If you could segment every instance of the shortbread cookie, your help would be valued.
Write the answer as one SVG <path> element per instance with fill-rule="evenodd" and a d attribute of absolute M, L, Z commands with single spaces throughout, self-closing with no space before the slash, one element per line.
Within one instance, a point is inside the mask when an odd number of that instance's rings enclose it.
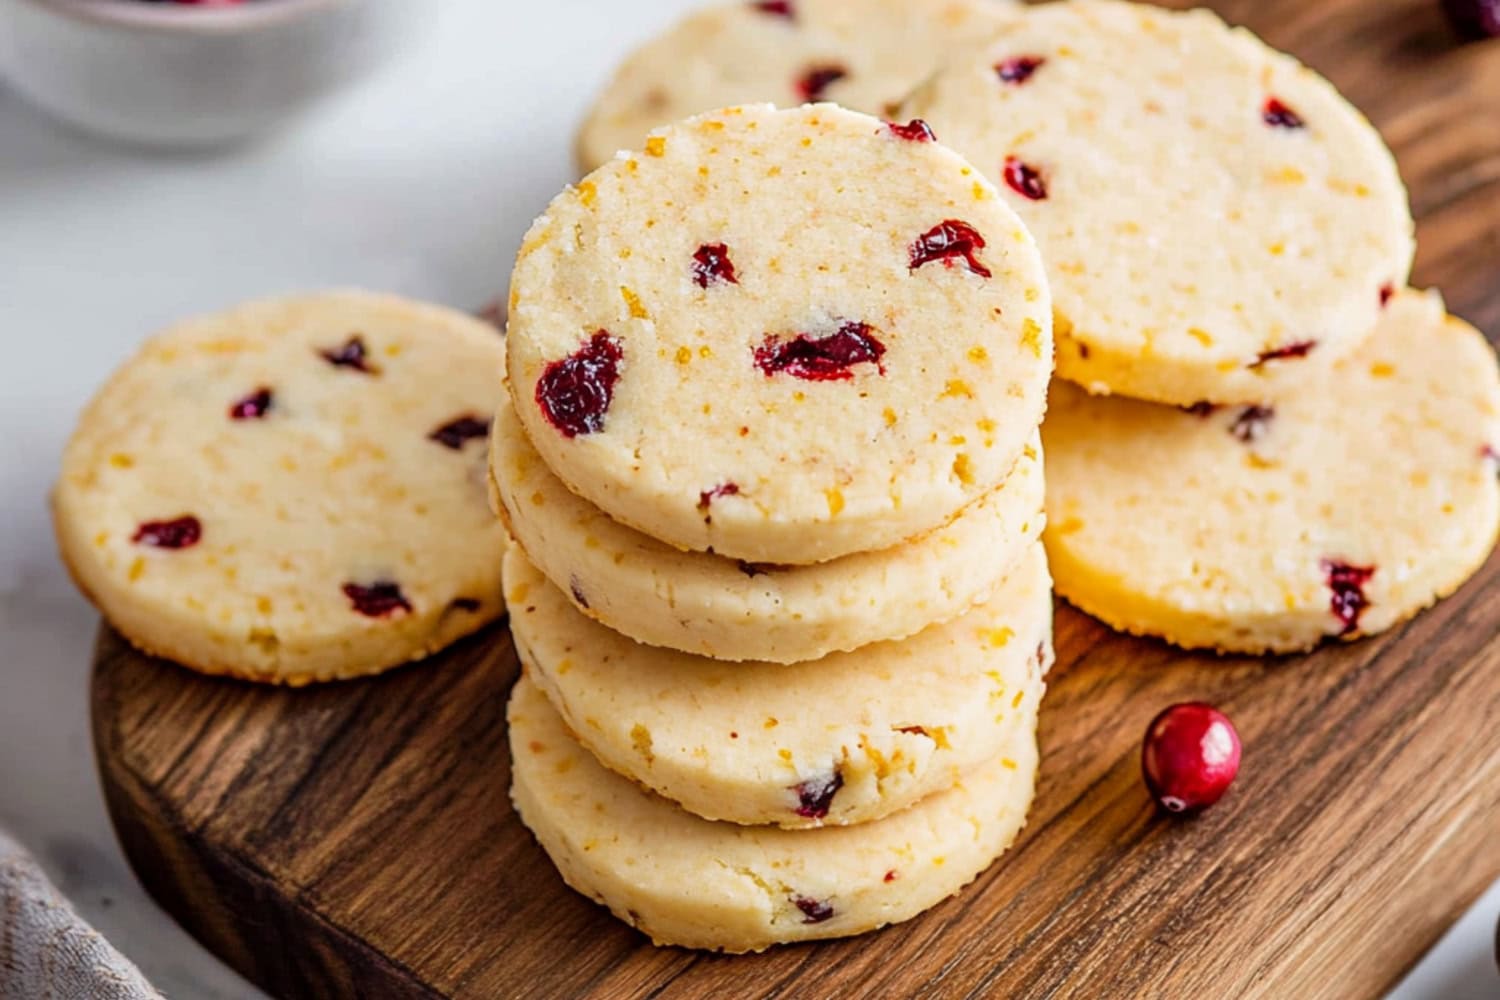
<path fill-rule="evenodd" d="M 141 649 L 202 671 L 293 685 L 372 673 L 433 653 L 502 613 L 499 573 L 505 533 L 485 502 L 486 428 L 502 392 L 503 342 L 490 325 L 456 312 L 363 292 L 336 292 L 256 303 L 183 323 L 156 337 L 120 369 L 86 409 L 65 454 L 53 500 L 55 526 L 63 557 L 81 588 L 119 630 Z"/>
<path fill-rule="evenodd" d="M 584 614 L 636 640 L 726 660 L 802 661 L 884 640 L 901 638 L 957 616 L 989 595 L 1042 532 L 1044 488 L 1039 438 L 1035 438 L 1002 487 L 972 503 L 946 527 L 885 551 L 855 554 L 812 566 L 756 564 L 700 553 L 682 552 L 614 521 L 571 491 L 550 473 L 522 432 L 507 401 L 498 410 L 492 436 L 491 482 L 497 508 L 529 558 Z"/>
<path fill-rule="evenodd" d="M 585 174 L 606 162 L 620 150 L 640 150 L 649 130 L 715 108 L 768 101 L 787 108 L 822 99 L 874 115 L 888 113 L 913 87 L 954 54 L 980 45 L 1001 26 L 1013 6 L 1001 0 L 782 0 L 778 2 L 733 2 L 697 10 L 626 58 L 605 87 L 578 136 L 578 159 Z"/>
<path fill-rule="evenodd" d="M 1017 217 L 967 162 L 921 135 L 901 135 L 876 119 L 827 104 L 779 112 L 767 106 L 736 108 L 691 120 L 654 135 L 642 157 L 614 161 L 555 200 L 523 243 L 514 276 L 508 338 L 512 396 L 529 438 L 558 478 L 616 519 L 681 548 L 759 562 L 803 564 L 884 548 L 940 527 L 1005 479 L 1041 419 L 1051 367 L 1050 302 L 1038 253 Z"/>
<path fill-rule="evenodd" d="M 1183 409 L 1126 400 L 1091 398 L 1065 383 L 1054 386 L 1051 411 L 1045 426 L 1050 522 L 1045 536 L 1059 593 L 1084 610 L 1123 630 L 1160 636 L 1180 645 L 1249 653 L 1308 649 L 1326 636 L 1354 637 L 1387 630 L 1458 587 L 1487 558 L 1500 525 L 1500 486 L 1496 480 L 1500 438 L 1500 384 L 1494 353 L 1477 331 L 1445 313 L 1438 297 L 1409 291 L 1395 296 L 1371 339 L 1308 392 L 1274 404 Z"/>
<path fill-rule="evenodd" d="M 1004 29 L 983 55 L 951 68 L 920 88 L 901 113 L 926 119 L 937 135 L 989 174 L 1038 239 L 1055 299 L 1059 375 L 1090 389 L 1177 404 L 1256 402 L 1286 394 L 1357 347 L 1375 323 L 1381 302 L 1407 279 L 1414 248 L 1412 218 L 1395 163 L 1373 127 L 1320 76 L 1204 10 L 1180 13 L 1129 3 L 1073 0 L 1030 9 Z"/>
<path fill-rule="evenodd" d="M 1044 552 L 1035 544 L 990 601 L 952 621 L 912 637 L 800 664 L 728 663 L 636 643 L 583 617 L 514 546 L 506 555 L 505 584 L 516 648 L 533 681 L 546 692 L 579 740 L 606 765 L 708 819 L 793 828 L 861 823 L 880 818 L 951 785 L 975 767 L 1002 754 L 1017 728 L 1034 731 L 1044 671 L 1051 663 L 1052 596 Z"/>
<path fill-rule="evenodd" d="M 513 691 L 508 713 L 515 807 L 570 886 L 605 905 L 658 943 L 737 953 L 762 950 L 777 943 L 848 936 L 912 918 L 966 886 L 1011 844 L 1025 822 L 1035 783 L 1037 753 L 1034 733 L 1019 730 L 1004 756 L 981 766 L 955 787 L 885 819 L 861 826 L 795 831 L 712 822 L 691 815 L 602 767 L 570 737 L 562 720 L 533 683 L 524 677 Z"/>

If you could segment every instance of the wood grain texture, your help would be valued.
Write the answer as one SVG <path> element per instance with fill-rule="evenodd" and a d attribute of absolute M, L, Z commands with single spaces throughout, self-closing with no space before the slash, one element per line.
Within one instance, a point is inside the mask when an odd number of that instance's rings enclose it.
<path fill-rule="evenodd" d="M 1375 998 L 1391 985 L 1500 871 L 1500 556 L 1454 598 L 1389 635 L 1296 658 L 1216 660 L 1118 636 L 1064 607 L 1057 618 L 1058 659 L 1042 714 L 1042 786 L 1028 828 L 1014 850 L 966 892 L 913 922 L 863 938 L 730 959 L 655 947 L 565 886 L 509 808 L 503 705 L 517 665 L 503 626 L 466 642 L 433 662 L 373 680 L 293 693 L 198 677 L 135 654 L 109 629 L 101 631 L 93 689 L 96 748 L 109 806 L 129 858 L 153 895 L 208 946 L 276 996 L 463 997 L 939 996 Z M 1326 73 L 1370 115 L 1396 149 L 1421 225 L 1416 285 L 1441 285 L 1452 309 L 1494 335 L 1500 328 L 1500 43 L 1456 47 L 1431 0 L 1241 0 L 1213 5 Z M 1158 817 L 1139 784 L 1138 737 L 1160 706 L 1190 697 L 1218 702 L 1239 724 L 1246 762 L 1228 799 L 1188 823 Z"/>

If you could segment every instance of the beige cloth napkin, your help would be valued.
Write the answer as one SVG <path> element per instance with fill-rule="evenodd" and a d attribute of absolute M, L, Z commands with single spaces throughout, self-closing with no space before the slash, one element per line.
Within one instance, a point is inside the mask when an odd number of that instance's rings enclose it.
<path fill-rule="evenodd" d="M 0 830 L 0 997 L 26 1000 L 161 1000 L 162 995 L 147 982 L 135 965 L 109 945 L 96 931 L 86 924 L 46 878 L 27 852 Z"/>

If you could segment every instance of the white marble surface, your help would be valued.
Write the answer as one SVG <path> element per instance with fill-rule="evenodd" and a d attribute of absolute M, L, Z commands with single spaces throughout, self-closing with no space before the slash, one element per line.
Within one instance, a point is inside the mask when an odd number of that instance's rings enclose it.
<path fill-rule="evenodd" d="M 569 138 L 587 100 L 621 51 L 694 0 L 429 0 L 436 22 L 403 59 L 355 90 L 334 99 L 273 140 L 212 158 L 150 155 L 97 142 L 57 128 L 0 87 L 0 518 L 0 821 L 33 849 L 80 910 L 172 997 L 235 1000 L 260 996 L 186 937 L 149 901 L 127 870 L 108 825 L 93 769 L 87 717 L 87 670 L 96 617 L 70 587 L 54 556 L 44 498 L 76 412 L 99 382 L 149 331 L 181 315 L 264 294 L 335 284 L 369 285 L 470 308 L 504 290 L 511 258 L 529 220 L 570 176 Z M 1489 943 L 1500 901 L 1498 884 L 1396 995 L 1399 1000 L 1475 1000 L 1500 996 Z"/>

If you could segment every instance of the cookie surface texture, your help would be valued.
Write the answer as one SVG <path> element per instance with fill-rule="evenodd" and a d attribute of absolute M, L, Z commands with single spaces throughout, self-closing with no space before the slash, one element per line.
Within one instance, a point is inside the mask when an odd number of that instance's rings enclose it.
<path fill-rule="evenodd" d="M 503 342 L 492 327 L 458 312 L 363 292 L 335 292 L 254 303 L 182 323 L 153 338 L 111 378 L 86 409 L 65 453 L 52 505 L 60 549 L 76 581 L 113 624 L 138 647 L 201 671 L 290 685 L 368 674 L 435 652 L 501 614 L 500 573 L 505 534 L 485 499 L 486 437 L 491 414 L 502 396 Z"/>

